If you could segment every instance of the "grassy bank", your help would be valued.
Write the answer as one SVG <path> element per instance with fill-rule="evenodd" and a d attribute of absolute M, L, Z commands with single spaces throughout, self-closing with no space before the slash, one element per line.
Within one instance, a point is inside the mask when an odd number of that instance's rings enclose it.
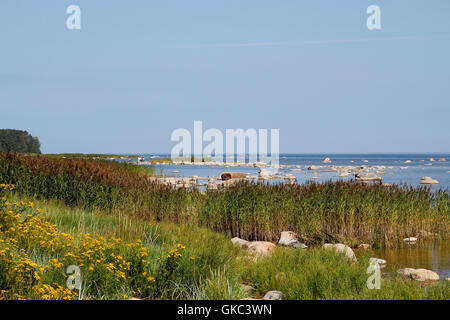
<path fill-rule="evenodd" d="M 13 154 L 2 154 L 0 158 L 0 181 L 16 185 L 17 191 L 24 195 L 36 198 L 61 200 L 66 204 L 87 209 L 99 209 L 158 222 L 162 221 L 195 225 L 231 236 L 237 236 L 250 240 L 263 240 L 276 241 L 281 231 L 291 230 L 304 236 L 304 241 L 314 243 L 325 241 L 353 244 L 365 242 L 379 246 L 400 244 L 402 238 L 417 235 L 425 231 L 435 233 L 448 238 L 449 224 L 449 199 L 448 190 L 433 191 L 429 188 L 421 187 L 369 185 L 350 182 L 309 183 L 304 185 L 268 185 L 252 183 L 241 183 L 227 189 L 202 193 L 197 190 L 179 190 L 150 182 L 144 168 L 123 164 L 83 159 L 62 159 L 34 156 L 24 156 Z"/>
<path fill-rule="evenodd" d="M 335 252 L 317 249 L 301 250 L 286 248 L 277 248 L 271 257 L 254 260 L 242 249 L 232 246 L 229 237 L 195 226 L 160 223 L 156 224 L 128 215 L 112 215 L 100 210 L 87 210 L 76 207 L 70 207 L 57 200 L 35 200 L 23 197 L 11 192 L 7 185 L 1 188 L 0 217 L 2 227 L 0 233 L 0 299 L 125 299 L 133 297 L 144 299 L 240 299 L 248 297 L 260 297 L 269 290 L 281 290 L 285 299 L 449 299 L 449 288 L 447 283 L 424 285 L 417 282 L 392 278 L 382 279 L 381 290 L 368 290 L 366 285 L 367 254 L 360 256 L 357 263 L 348 262 Z M 80 298 L 77 290 L 67 290 L 66 285 L 66 269 L 68 265 L 80 265 L 83 284 Z"/>

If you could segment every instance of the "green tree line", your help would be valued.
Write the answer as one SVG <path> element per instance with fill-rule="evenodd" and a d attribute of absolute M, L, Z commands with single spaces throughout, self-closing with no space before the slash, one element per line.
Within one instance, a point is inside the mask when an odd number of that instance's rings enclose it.
<path fill-rule="evenodd" d="M 40 143 L 38 138 L 32 136 L 26 131 L 7 129 L 0 129 L 0 152 L 8 152 L 31 153 L 41 153 L 40 148 Z"/>

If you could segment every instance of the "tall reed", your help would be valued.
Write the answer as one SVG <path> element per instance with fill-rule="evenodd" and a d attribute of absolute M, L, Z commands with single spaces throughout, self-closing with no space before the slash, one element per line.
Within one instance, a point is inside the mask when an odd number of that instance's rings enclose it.
<path fill-rule="evenodd" d="M 364 241 L 377 245 L 397 245 L 402 237 L 420 235 L 423 231 L 438 233 L 444 237 L 448 236 L 450 216 L 448 190 L 433 191 L 427 187 L 369 185 L 351 182 L 306 183 L 302 185 L 272 184 L 242 182 L 224 190 L 212 190 L 202 193 L 195 189 L 177 189 L 152 182 L 147 172 L 128 164 L 84 159 L 63 159 L 41 156 L 24 156 L 17 154 L 1 154 L 0 159 L 0 183 L 16 184 L 16 190 L 31 197 L 63 200 L 66 204 L 122 212 L 160 221 L 168 221 L 178 223 L 192 223 L 234 236 L 238 236 L 250 240 L 263 240 L 276 241 L 281 231 L 290 230 L 304 236 L 305 242 L 339 241 L 351 244 Z"/>

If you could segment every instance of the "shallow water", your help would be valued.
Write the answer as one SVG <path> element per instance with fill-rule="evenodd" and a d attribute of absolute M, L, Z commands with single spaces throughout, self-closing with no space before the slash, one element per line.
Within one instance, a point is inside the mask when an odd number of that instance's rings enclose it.
<path fill-rule="evenodd" d="M 437 273 L 442 278 L 446 278 L 450 277 L 450 241 L 446 240 L 447 241 L 436 241 L 424 244 L 409 245 L 403 248 L 388 249 L 388 248 L 373 250 L 375 257 L 383 259 L 387 261 L 386 271 L 390 271 L 394 272 L 399 269 L 404 268 L 422 268 L 431 270 Z"/>
<path fill-rule="evenodd" d="M 379 166 L 384 165 L 386 174 L 380 175 L 385 183 L 403 183 L 414 186 L 419 186 L 422 177 L 428 176 L 438 180 L 440 184 L 431 186 L 434 189 L 448 189 L 450 186 L 450 154 L 281 154 L 279 160 L 281 165 L 297 166 L 301 166 L 302 171 L 296 172 L 289 169 L 279 169 L 283 174 L 288 173 L 293 174 L 297 179 L 298 183 L 303 183 L 315 177 L 315 181 L 340 180 L 350 180 L 354 179 L 352 176 L 343 178 L 338 176 L 336 172 L 321 172 L 306 170 L 306 167 L 312 165 L 327 165 L 322 162 L 326 156 L 332 159 L 331 165 L 348 166 Z M 201 177 L 216 177 L 225 171 L 233 171 L 247 173 L 251 175 L 257 175 L 259 169 L 251 167 L 233 167 L 229 168 L 223 167 L 194 166 L 188 165 L 156 165 L 156 171 L 165 175 L 180 177 L 189 177 L 195 175 Z M 157 160 L 149 158 L 152 155 L 144 155 L 145 160 Z M 446 162 L 440 162 L 436 160 L 441 158 L 445 158 Z M 170 155 L 157 155 L 161 158 L 166 158 Z M 412 161 L 409 164 L 404 162 L 408 160 Z M 400 167 L 409 167 L 403 170 Z M 436 161 L 430 161 L 433 157 Z M 386 168 L 392 165 L 392 169 Z M 175 173 L 172 171 L 180 171 Z"/>

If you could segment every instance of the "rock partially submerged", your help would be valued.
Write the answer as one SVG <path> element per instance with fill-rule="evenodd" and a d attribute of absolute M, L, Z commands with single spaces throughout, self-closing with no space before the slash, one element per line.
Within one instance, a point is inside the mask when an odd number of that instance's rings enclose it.
<path fill-rule="evenodd" d="M 345 258 L 349 260 L 350 261 L 355 261 L 357 260 L 355 255 L 352 249 L 348 246 L 344 244 L 339 244 L 324 244 L 323 247 L 325 249 L 331 250 L 335 250 L 338 252 L 343 254 Z"/>
<path fill-rule="evenodd" d="M 415 237 L 407 237 L 409 238 L 404 238 L 403 241 L 409 244 L 414 244 L 416 243 L 418 239 Z"/>
<path fill-rule="evenodd" d="M 430 177 L 423 177 L 421 180 L 420 184 L 426 184 L 430 185 L 439 184 L 439 181 L 436 180 Z"/>
<path fill-rule="evenodd" d="M 327 159 L 326 157 L 323 161 L 323 163 L 331 163 L 331 159 L 327 157 Z"/>
<path fill-rule="evenodd" d="M 436 281 L 440 280 L 439 275 L 436 273 L 430 270 L 426 269 L 421 269 L 405 268 L 397 271 L 397 273 L 415 280 L 426 281 Z"/>
<path fill-rule="evenodd" d="M 356 181 L 381 181 L 384 179 L 371 172 L 367 173 L 357 173 L 355 176 Z"/>
<path fill-rule="evenodd" d="M 222 181 L 226 181 L 232 179 L 243 179 L 247 178 L 247 174 L 240 172 L 225 172 L 220 175 Z"/>

